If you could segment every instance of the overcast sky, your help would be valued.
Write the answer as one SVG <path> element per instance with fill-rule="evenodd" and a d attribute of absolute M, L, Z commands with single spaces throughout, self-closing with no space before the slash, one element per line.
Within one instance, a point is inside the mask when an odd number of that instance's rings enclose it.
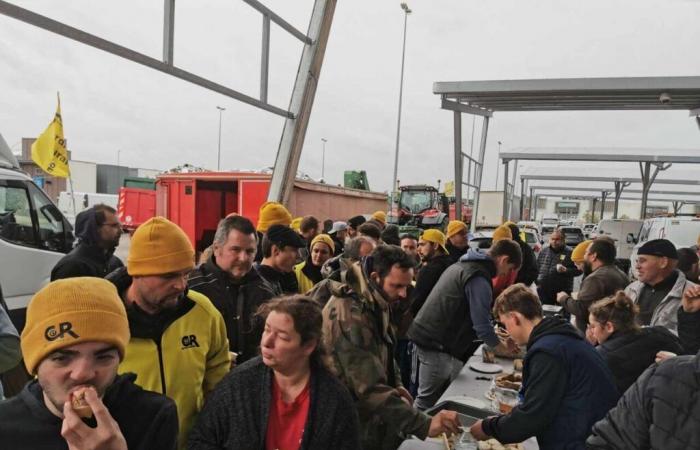
<path fill-rule="evenodd" d="M 439 109 L 439 98 L 431 92 L 434 81 L 577 77 L 682 76 L 700 75 L 697 44 L 700 40 L 700 0 L 623 1 L 523 0 L 501 1 L 409 0 L 408 28 L 399 178 L 403 184 L 430 183 L 452 179 L 452 113 Z M 61 92 L 65 132 L 74 159 L 116 164 L 119 148 L 122 164 L 163 170 L 185 163 L 216 169 L 218 105 L 223 106 L 222 168 L 256 169 L 273 165 L 283 125 L 282 118 L 153 70 L 0 15 L 0 132 L 16 151 L 22 137 L 36 137 L 53 117 L 56 90 Z M 387 190 L 391 184 L 395 143 L 403 16 L 398 0 L 339 0 L 299 170 L 320 178 L 322 137 L 326 138 L 326 180 L 341 184 L 344 169 L 366 169 L 372 190 Z M 668 112 L 632 112 L 496 113 L 490 127 L 484 187 L 494 187 L 499 139 L 505 150 L 521 147 L 583 146 L 680 148 L 700 154 L 700 131 L 685 111 Z M 176 0 L 175 65 L 253 96 L 258 96 L 261 15 L 239 0 Z M 19 5 L 160 59 L 163 1 L 13 0 Z M 272 24 L 270 103 L 286 109 L 303 45 Z M 313 0 L 266 0 L 262 2 L 303 31 L 307 29 Z M 470 150 L 471 117 L 463 116 L 464 150 Z M 575 163 L 559 163 L 557 170 L 571 170 Z M 637 167 L 626 165 L 631 174 L 639 173 Z"/>

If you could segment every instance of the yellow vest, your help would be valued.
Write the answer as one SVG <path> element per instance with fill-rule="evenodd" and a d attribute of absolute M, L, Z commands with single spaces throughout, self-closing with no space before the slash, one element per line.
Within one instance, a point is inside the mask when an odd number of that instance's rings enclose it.
<path fill-rule="evenodd" d="M 294 270 L 298 283 L 298 289 L 300 294 L 304 294 L 310 290 L 314 287 L 313 281 L 304 274 L 302 270 L 306 263 L 306 261 L 301 263 L 294 266 Z"/>
<path fill-rule="evenodd" d="M 191 309 L 167 326 L 158 343 L 151 339 L 132 337 L 126 349 L 126 355 L 119 367 L 119 373 L 133 372 L 137 374 L 136 383 L 144 389 L 167 395 L 176 403 L 179 421 L 178 445 L 181 450 L 186 448 L 188 434 L 204 402 L 204 398 L 228 372 L 230 368 L 230 360 L 227 336 L 223 318 L 207 297 L 190 289 L 186 295 L 194 304 Z"/>

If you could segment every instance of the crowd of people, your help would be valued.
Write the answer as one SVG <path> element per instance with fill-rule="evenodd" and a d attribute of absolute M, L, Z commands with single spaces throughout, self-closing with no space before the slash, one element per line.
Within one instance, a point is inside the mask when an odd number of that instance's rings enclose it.
<path fill-rule="evenodd" d="M 541 449 L 682 449 L 700 446 L 700 292 L 697 251 L 677 248 L 667 239 L 649 240 L 639 248 L 634 282 L 616 266 L 616 243 L 604 236 L 567 248 L 564 230 L 555 230 L 537 257 L 513 222 L 496 228 L 489 248 L 470 247 L 468 225 L 453 219 L 444 230 L 428 229 L 417 235 L 401 233 L 383 211 L 332 221 L 309 216 L 294 218 L 282 204 L 269 202 L 262 205 L 257 223 L 234 213 L 220 220 L 211 245 L 198 256 L 182 229 L 163 217 L 154 217 L 134 231 L 125 265 L 114 255 L 122 231 L 114 209 L 100 204 L 80 213 L 76 219 L 77 246 L 54 267 L 50 283 L 34 295 L 29 304 L 24 328 L 19 334 L 0 307 L 0 373 L 22 361 L 31 378 L 19 393 L 0 403 L 0 447 L 9 449 L 132 450 L 214 449 L 313 450 L 337 449 L 394 450 L 406 439 L 448 436 L 464 430 L 456 411 L 430 411 L 480 346 L 507 356 L 525 352 L 519 402 L 509 413 L 490 416 L 467 428 L 474 437 L 514 444 L 535 436 Z M 561 305 L 559 314 L 546 315 L 542 305 Z M 574 293 L 574 278 L 582 276 L 580 288 Z"/>

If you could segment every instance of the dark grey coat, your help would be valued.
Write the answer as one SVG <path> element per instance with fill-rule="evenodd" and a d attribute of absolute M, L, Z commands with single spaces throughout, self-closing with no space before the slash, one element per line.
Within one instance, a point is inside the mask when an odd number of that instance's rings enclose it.
<path fill-rule="evenodd" d="M 588 449 L 647 449 L 680 450 L 700 448 L 700 353 L 694 356 L 680 356 L 649 367 L 629 389 L 605 418 L 594 425 L 592 434 L 587 440 L 586 444 Z"/>
<path fill-rule="evenodd" d="M 256 357 L 233 370 L 219 384 L 207 400 L 189 437 L 188 450 L 264 450 L 270 405 L 272 400 L 272 370 L 263 364 L 261 357 Z M 345 387 L 325 369 L 313 369 L 311 377 L 309 414 L 304 431 L 300 450 L 360 450 L 358 417 L 351 396 Z"/>

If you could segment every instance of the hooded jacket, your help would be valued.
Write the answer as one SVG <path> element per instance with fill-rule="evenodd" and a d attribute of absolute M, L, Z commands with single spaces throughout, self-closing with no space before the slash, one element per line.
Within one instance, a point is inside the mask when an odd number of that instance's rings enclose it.
<path fill-rule="evenodd" d="M 77 214 L 75 228 L 75 234 L 78 239 L 78 244 L 53 267 L 51 274 L 51 281 L 74 277 L 89 276 L 103 278 L 113 271 L 124 266 L 121 260 L 114 255 L 114 249 L 106 250 L 100 247 L 96 214 L 94 207 Z"/>
<path fill-rule="evenodd" d="M 188 450 L 265 450 L 265 440 L 272 397 L 273 371 L 264 365 L 259 356 L 242 365 L 237 367 L 221 381 L 206 403 L 189 438 Z M 355 450 L 360 449 L 357 414 L 353 406 L 353 400 L 344 386 L 324 368 L 312 367 L 310 382 L 310 405 L 301 443 L 300 450 Z"/>
<path fill-rule="evenodd" d="M 135 374 L 125 374 L 116 377 L 111 386 L 106 390 L 103 401 L 113 419 L 117 422 L 130 450 L 175 450 L 177 434 L 177 412 L 173 401 L 164 396 L 144 390 L 134 383 Z M 68 450 L 68 446 L 61 434 L 63 420 L 49 411 L 44 401 L 42 389 L 37 380 L 31 380 L 17 396 L 0 404 L 0 442 L 3 449 L 22 450 Z"/>
<path fill-rule="evenodd" d="M 614 377 L 619 393 L 624 393 L 650 365 L 654 363 L 657 352 L 662 351 L 667 351 L 682 355 L 683 349 L 678 338 L 664 327 L 644 327 L 639 330 L 625 333 L 616 332 L 609 336 L 607 340 L 596 348 L 608 365 Z"/>
<path fill-rule="evenodd" d="M 434 288 L 443 272 L 454 262 L 449 254 L 440 254 L 426 262 L 424 266 L 419 271 L 416 279 L 416 283 L 411 302 L 411 311 L 414 317 L 416 316 L 424 304 L 433 288 Z"/>
<path fill-rule="evenodd" d="M 522 240 L 519 228 L 515 225 L 509 225 L 513 239 L 520 246 L 522 254 L 522 264 L 518 272 L 514 283 L 522 283 L 529 287 L 532 283 L 536 282 L 538 275 L 538 268 L 537 259 L 533 250 L 527 243 Z"/>
<path fill-rule="evenodd" d="M 688 287 L 695 286 L 695 284 L 687 280 L 685 276 L 681 271 L 678 271 L 678 276 L 674 285 L 666 296 L 656 307 L 652 315 L 650 326 L 662 326 L 668 329 L 674 334 L 678 335 L 678 312 L 683 294 Z M 636 304 L 646 284 L 638 280 L 633 282 L 624 290 L 629 297 Z"/>
<path fill-rule="evenodd" d="M 406 437 L 413 434 L 422 439 L 427 437 L 431 419 L 404 402 L 396 389 L 402 386 L 400 374 L 394 357 L 396 341 L 390 322 L 390 306 L 380 292 L 368 279 L 367 272 L 371 272 L 372 257 L 363 259 L 364 267 L 359 262 L 352 265 L 348 271 L 346 284 L 330 283 L 326 286 L 331 291 L 331 296 L 323 310 L 323 343 L 330 353 L 328 365 L 350 391 L 359 415 L 361 448 L 368 450 L 395 450 Z"/>
<path fill-rule="evenodd" d="M 496 274 L 496 268 L 491 258 L 484 252 L 471 249 L 458 262 L 448 267 L 442 274 L 415 318 L 407 333 L 409 339 L 426 349 L 447 353 L 465 362 L 480 344 L 479 340 L 485 340 L 488 345 L 496 346 L 499 342 L 491 323 L 492 287 L 491 280 Z"/>
<path fill-rule="evenodd" d="M 204 403 L 204 398 L 230 370 L 230 358 L 225 324 L 221 315 L 205 296 L 190 289 L 182 295 L 176 307 L 163 311 L 156 315 L 147 314 L 134 303 L 126 305 L 131 337 L 126 350 L 126 356 L 119 368 L 119 373 L 132 372 L 137 374 L 137 383 L 145 389 L 166 395 L 174 400 L 177 406 L 179 422 L 179 445 L 181 449 L 185 448 L 188 433 Z M 106 277 L 114 283 L 123 299 L 133 279 L 127 273 L 124 267 Z"/>
<path fill-rule="evenodd" d="M 520 403 L 508 414 L 485 419 L 483 423 L 484 432 L 504 443 L 520 442 L 532 436 L 536 436 L 540 450 L 569 449 L 583 449 L 585 440 L 590 433 L 592 425 L 614 406 L 619 396 L 611 374 L 604 361 L 591 345 L 584 341 L 573 326 L 560 317 L 543 318 L 533 329 L 528 342 L 523 368 L 523 382 L 520 394 Z"/>
<path fill-rule="evenodd" d="M 275 296 L 272 287 L 252 268 L 246 275 L 239 280 L 235 280 L 217 265 L 213 254 L 206 262 L 195 269 L 190 275 L 188 283 L 189 288 L 206 296 L 223 316 L 226 327 L 230 350 L 238 354 L 236 362 L 239 364 L 257 356 L 262 332 L 262 324 L 255 317 L 258 307 Z"/>
<path fill-rule="evenodd" d="M 616 450 L 639 449 L 662 450 L 688 450 L 700 447 L 700 404 L 697 397 L 700 390 L 700 354 L 693 356 L 679 356 L 651 365 L 625 393 L 615 408 L 608 412 L 604 419 L 594 425 L 591 436 L 586 441 L 587 449 L 605 449 Z"/>

